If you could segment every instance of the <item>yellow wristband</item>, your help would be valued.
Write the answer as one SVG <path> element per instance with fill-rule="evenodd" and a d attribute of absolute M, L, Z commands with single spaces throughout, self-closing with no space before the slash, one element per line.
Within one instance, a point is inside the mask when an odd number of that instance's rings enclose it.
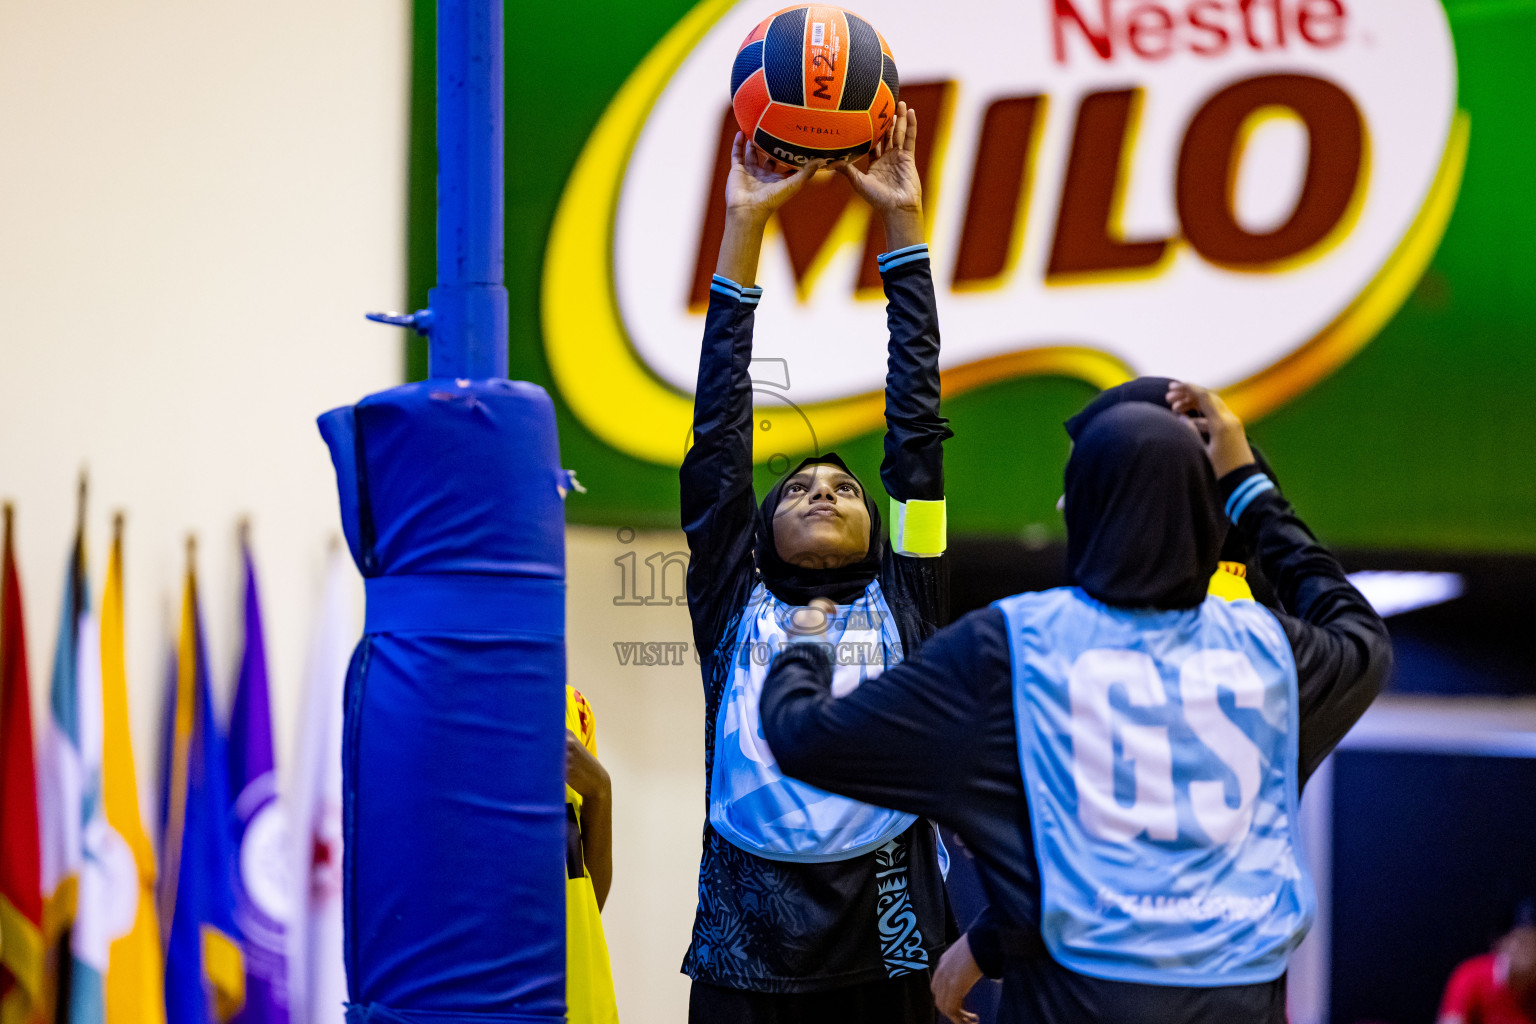
<path fill-rule="evenodd" d="M 947 506 L 945 500 L 913 500 L 905 503 L 891 497 L 891 542 L 895 553 L 912 557 L 939 557 L 947 548 Z"/>

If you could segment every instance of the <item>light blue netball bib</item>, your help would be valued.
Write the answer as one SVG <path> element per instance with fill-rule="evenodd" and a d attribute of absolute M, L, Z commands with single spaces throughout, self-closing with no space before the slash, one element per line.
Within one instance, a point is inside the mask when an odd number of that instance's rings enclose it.
<path fill-rule="evenodd" d="M 785 626 L 794 607 L 777 600 L 760 582 L 752 593 L 739 627 L 730 680 L 716 720 L 709 821 L 718 833 L 735 846 L 768 859 L 815 862 L 847 860 L 880 847 L 912 826 L 915 816 L 854 801 L 783 776 L 763 736 L 758 704 L 773 657 L 791 640 Z M 902 660 L 901 640 L 877 581 L 872 581 L 855 604 L 839 605 L 824 641 L 834 646 L 833 697 L 840 697 Z"/>
<path fill-rule="evenodd" d="M 1298 697 L 1293 652 L 1275 617 L 1253 602 L 1208 598 L 1197 610 L 1142 612 L 1111 608 L 1072 588 L 1000 600 L 1009 629 L 1019 749 L 1042 884 L 1041 933 L 1053 958 L 1073 971 L 1108 980 L 1195 987 L 1261 983 L 1278 978 L 1313 920 L 1315 897 L 1297 830 Z"/>

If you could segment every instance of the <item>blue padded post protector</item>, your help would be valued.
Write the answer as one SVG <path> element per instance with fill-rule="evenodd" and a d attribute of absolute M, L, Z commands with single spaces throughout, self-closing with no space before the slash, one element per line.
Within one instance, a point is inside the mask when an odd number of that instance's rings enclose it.
<path fill-rule="evenodd" d="M 367 582 L 367 622 L 347 675 L 343 758 L 345 951 L 352 1024 L 520 1024 L 565 1019 L 564 604 L 563 482 L 552 403 L 543 389 L 529 383 L 494 380 L 430 380 L 389 390 L 321 416 L 319 424 L 335 464 L 346 541 Z"/>

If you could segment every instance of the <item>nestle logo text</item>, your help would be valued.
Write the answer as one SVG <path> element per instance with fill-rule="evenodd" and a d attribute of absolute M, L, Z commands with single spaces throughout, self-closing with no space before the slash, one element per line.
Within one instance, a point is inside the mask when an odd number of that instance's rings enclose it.
<path fill-rule="evenodd" d="M 1102 61 L 1112 61 L 1122 52 L 1149 61 L 1160 61 L 1182 51 L 1201 57 L 1218 57 L 1237 47 L 1259 52 L 1281 51 L 1294 45 L 1328 49 L 1343 42 L 1349 14 L 1343 0 L 1193 0 L 1187 4 L 1098 0 L 1095 18 L 1093 0 L 1054 0 L 1052 21 L 1055 62 L 1068 64 L 1069 52 L 1085 52 L 1080 46 L 1070 46 L 1068 40 L 1077 39 Z"/>

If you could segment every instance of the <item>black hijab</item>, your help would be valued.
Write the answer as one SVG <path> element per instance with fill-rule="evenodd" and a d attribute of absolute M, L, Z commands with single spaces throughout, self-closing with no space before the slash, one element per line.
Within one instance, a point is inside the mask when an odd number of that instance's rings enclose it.
<path fill-rule="evenodd" d="M 1204 601 L 1226 531 L 1218 508 L 1216 482 L 1207 454 L 1195 433 L 1168 410 L 1143 401 L 1112 403 L 1081 428 L 1066 468 L 1065 511 L 1067 530 L 1067 569 L 1073 581 L 1095 599 L 1114 606 L 1165 610 L 1194 608 Z"/>
<path fill-rule="evenodd" d="M 804 606 L 814 597 L 826 597 L 838 604 L 849 604 L 858 598 L 879 573 L 885 544 L 878 507 L 861 480 L 859 485 L 870 520 L 870 541 L 868 550 L 862 559 L 849 565 L 833 569 L 809 569 L 784 562 L 774 546 L 773 515 L 779 504 L 783 488 L 790 478 L 808 466 L 822 464 L 836 466 L 859 480 L 835 452 L 807 458 L 784 474 L 763 499 L 759 508 L 755 555 L 757 568 L 768 590 L 786 604 Z"/>
<path fill-rule="evenodd" d="M 1167 390 L 1174 380 L 1164 377 L 1141 377 L 1098 393 L 1080 412 L 1064 422 L 1065 429 L 1074 442 L 1088 425 L 1106 410 L 1128 402 L 1148 403 L 1167 409 Z M 1253 561 L 1253 552 L 1240 531 L 1229 530 L 1224 541 L 1220 561 L 1248 564 Z M 1277 478 L 1261 450 L 1250 443 L 1256 465 L 1278 486 Z M 1256 565 L 1249 565 L 1250 584 L 1257 584 L 1261 576 Z"/>
<path fill-rule="evenodd" d="M 1078 413 L 1065 422 L 1064 427 L 1074 443 L 1089 423 L 1106 410 L 1120 404 L 1131 402 L 1149 403 L 1168 408 L 1166 396 L 1173 380 L 1165 377 L 1140 377 L 1126 383 L 1101 391 Z"/>

